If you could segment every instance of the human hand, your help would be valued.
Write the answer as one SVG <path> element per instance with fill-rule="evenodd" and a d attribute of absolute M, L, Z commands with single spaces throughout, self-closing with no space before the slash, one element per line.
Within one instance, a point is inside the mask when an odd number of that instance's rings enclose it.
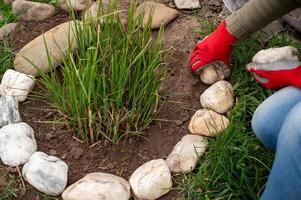
<path fill-rule="evenodd" d="M 247 70 L 253 74 L 255 80 L 259 83 L 264 87 L 270 89 L 278 89 L 287 86 L 292 85 L 301 88 L 301 64 L 299 61 L 295 60 L 283 60 L 279 61 L 265 64 L 257 64 L 251 63 L 247 65 Z"/>
<path fill-rule="evenodd" d="M 190 58 L 190 67 L 193 72 L 197 72 L 205 66 L 212 63 L 216 61 L 220 61 L 225 63 L 225 64 L 229 66 L 230 64 L 230 56 L 232 48 L 232 46 L 237 40 L 235 36 L 231 34 L 226 26 L 226 22 L 224 20 L 217 28 L 215 31 L 201 41 L 196 44 L 198 45 L 195 46 Z"/>

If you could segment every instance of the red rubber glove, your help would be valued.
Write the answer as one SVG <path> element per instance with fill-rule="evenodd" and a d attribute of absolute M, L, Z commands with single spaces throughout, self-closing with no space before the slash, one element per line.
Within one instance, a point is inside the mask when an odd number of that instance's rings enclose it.
<path fill-rule="evenodd" d="M 190 67 L 192 71 L 197 72 L 203 67 L 206 65 L 211 63 L 215 61 L 221 61 L 225 63 L 226 65 L 230 66 L 230 56 L 232 48 L 232 45 L 238 40 L 235 36 L 231 34 L 226 26 L 226 21 L 221 21 L 223 22 L 219 25 L 215 31 L 205 38 L 202 41 L 198 42 L 193 51 L 190 58 Z"/>
<path fill-rule="evenodd" d="M 292 85 L 301 88 L 301 64 L 299 61 L 289 60 L 284 60 L 280 61 L 266 64 L 256 64 L 252 63 L 247 66 L 247 70 L 253 74 L 256 81 L 266 88 L 271 89 L 278 89 L 287 86 Z"/>

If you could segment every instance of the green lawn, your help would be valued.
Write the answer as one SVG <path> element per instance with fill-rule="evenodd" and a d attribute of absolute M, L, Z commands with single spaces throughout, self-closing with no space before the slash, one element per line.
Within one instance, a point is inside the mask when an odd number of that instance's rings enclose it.
<path fill-rule="evenodd" d="M 251 128 L 251 122 L 252 116 L 257 106 L 273 92 L 264 89 L 257 84 L 252 78 L 251 74 L 245 70 L 246 64 L 250 62 L 253 56 L 262 48 L 277 47 L 288 45 L 292 45 L 296 47 L 301 51 L 301 45 L 291 38 L 292 33 L 282 33 L 272 38 L 268 43 L 264 44 L 257 41 L 254 36 L 235 45 L 232 56 L 233 72 L 231 79 L 235 89 L 235 94 L 238 99 L 237 103 L 233 109 L 228 115 L 230 122 L 229 128 L 223 133 L 217 137 L 209 141 L 209 146 L 205 155 L 201 160 L 198 167 L 194 173 L 185 176 L 182 186 L 183 191 L 187 200 L 205 199 L 235 199 L 240 200 L 259 199 L 264 189 L 273 160 L 273 153 L 262 145 L 256 138 Z M 206 35 L 212 31 L 213 26 L 209 23 L 203 24 L 203 28 L 201 34 Z"/>

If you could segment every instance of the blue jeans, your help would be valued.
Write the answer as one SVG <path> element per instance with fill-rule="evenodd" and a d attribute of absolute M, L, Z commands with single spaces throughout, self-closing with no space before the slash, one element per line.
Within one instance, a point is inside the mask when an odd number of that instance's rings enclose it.
<path fill-rule="evenodd" d="M 274 150 L 275 150 L 275 157 L 265 190 L 260 200 L 297 200 L 301 199 L 301 90 L 294 87 L 288 87 L 278 91 L 263 102 L 255 111 L 252 122 L 252 128 L 259 140 L 266 146 Z"/>

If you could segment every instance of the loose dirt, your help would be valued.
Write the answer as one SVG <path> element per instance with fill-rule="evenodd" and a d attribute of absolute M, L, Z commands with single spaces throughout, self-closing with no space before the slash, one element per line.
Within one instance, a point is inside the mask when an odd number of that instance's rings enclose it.
<path fill-rule="evenodd" d="M 57 120 L 60 116 L 49 104 L 49 102 L 32 96 L 19 106 L 23 121 L 33 127 L 38 145 L 38 150 L 61 158 L 69 165 L 68 186 L 89 173 L 94 172 L 105 172 L 114 174 L 122 177 L 128 179 L 134 170 L 144 163 L 152 159 L 165 158 L 170 153 L 174 146 L 184 135 L 189 133 L 187 128 L 190 118 L 196 110 L 200 109 L 199 96 L 206 88 L 197 77 L 193 76 L 188 67 L 189 54 L 198 39 L 198 35 L 193 31 L 199 27 L 199 23 L 189 14 L 181 13 L 179 17 L 165 28 L 164 39 L 165 48 L 173 47 L 168 67 L 170 72 L 165 82 L 162 92 L 162 102 L 158 111 L 156 118 L 146 131 L 142 137 L 131 138 L 121 142 L 118 146 L 110 144 L 106 141 L 102 141 L 90 147 L 77 141 L 64 125 L 57 125 L 50 123 L 44 123 Z M 34 22 L 20 22 L 17 31 L 10 35 L 10 41 L 16 52 L 30 41 L 42 33 L 63 22 L 68 21 L 68 15 L 63 11 L 58 11 L 55 17 L 40 23 Z M 28 200 L 37 200 L 42 198 L 35 189 L 26 183 L 27 190 L 22 190 L 17 199 Z M 166 200 L 181 199 L 181 194 L 177 191 L 172 191 L 159 200 Z M 13 173 L 18 174 L 15 169 L 7 168 L 0 165 L 0 172 Z M 42 92 L 41 88 L 38 84 L 33 92 Z"/>

